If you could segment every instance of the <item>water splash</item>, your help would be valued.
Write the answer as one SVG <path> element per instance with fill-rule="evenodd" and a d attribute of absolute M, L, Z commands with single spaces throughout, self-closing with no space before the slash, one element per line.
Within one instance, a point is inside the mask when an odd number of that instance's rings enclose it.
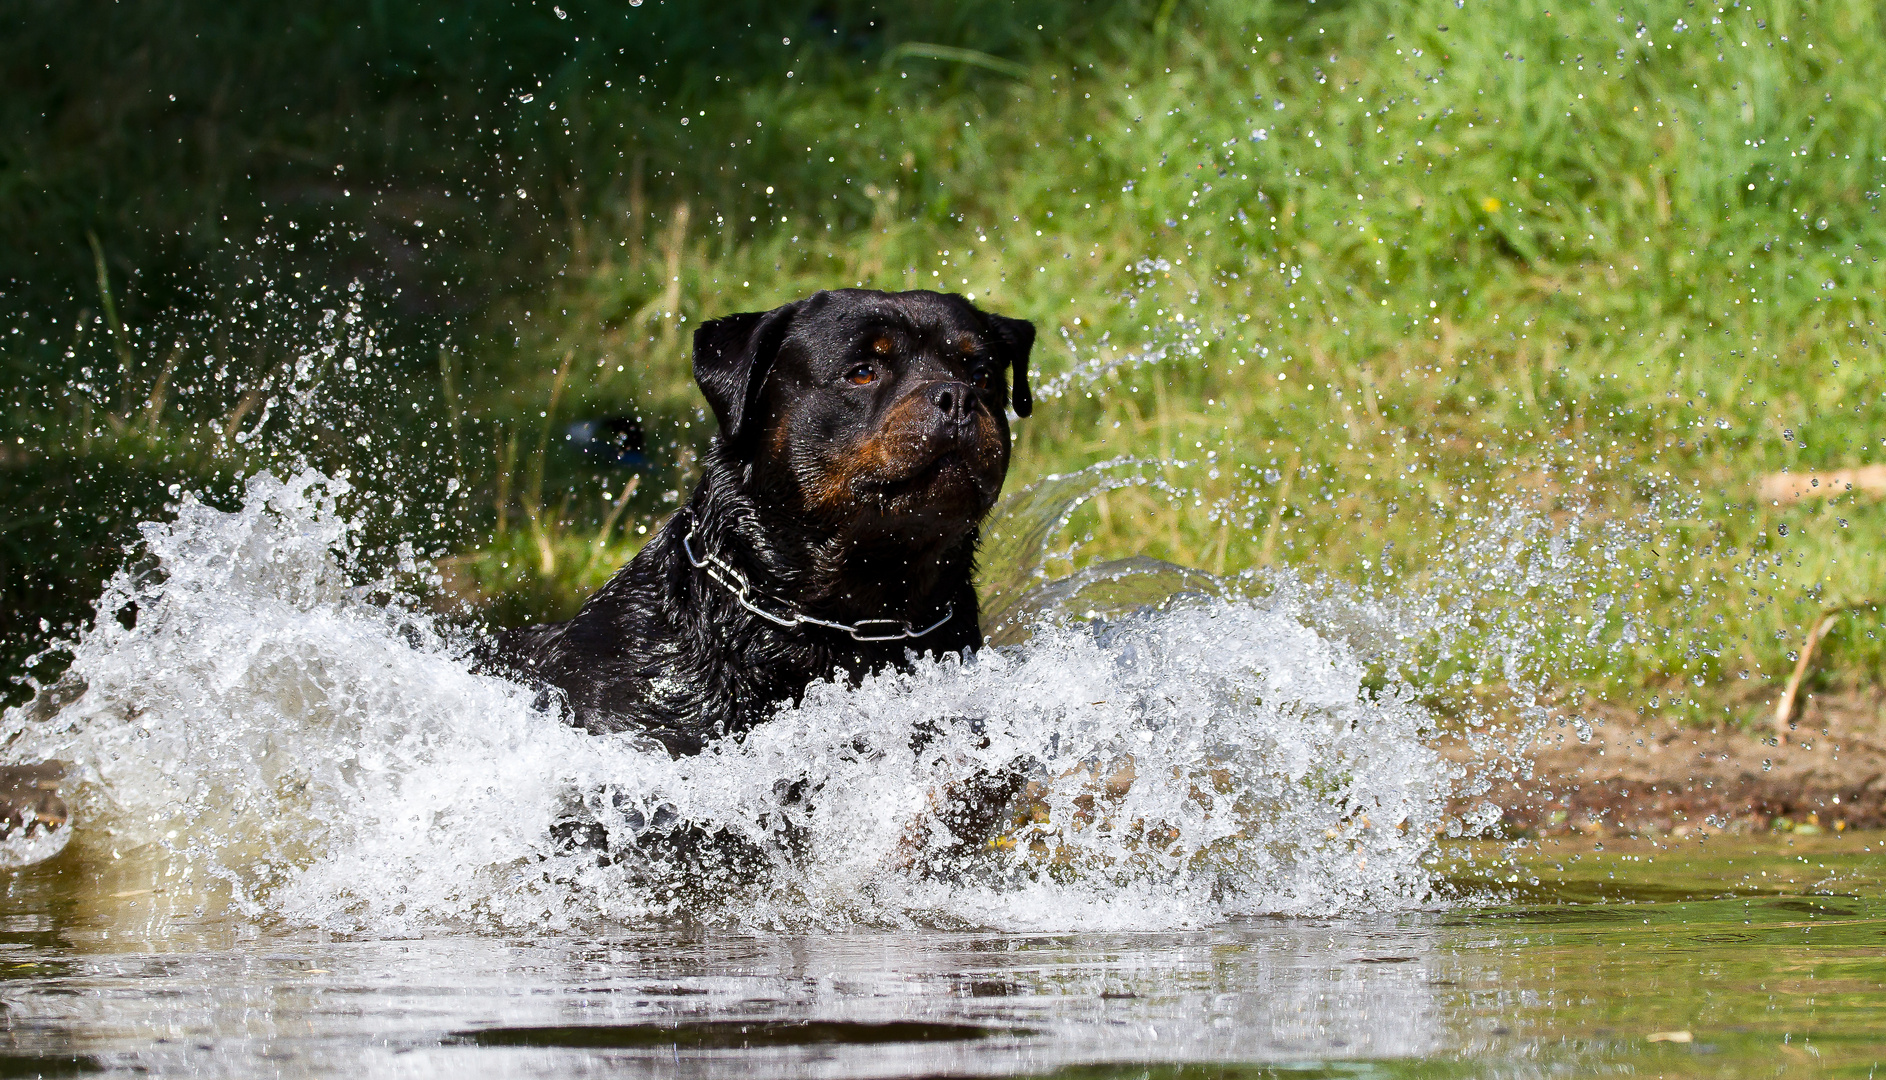
<path fill-rule="evenodd" d="M 462 641 L 383 580 L 361 581 L 341 481 L 310 471 L 251 479 L 240 510 L 221 512 L 185 495 L 172 522 L 145 524 L 139 561 L 106 590 L 96 627 L 77 639 L 65 679 L 5 718 L 9 756 L 71 761 L 77 826 L 117 853 L 144 852 L 178 888 L 225 896 L 238 913 L 342 930 L 385 932 L 445 925 L 554 928 L 680 919 L 746 927 L 931 924 L 1055 929 L 1198 926 L 1257 912 L 1323 913 L 1432 903 L 1427 858 L 1461 775 L 1433 746 L 1438 726 L 1412 687 L 1340 637 L 1318 633 L 1314 590 L 1151 590 L 1162 603 L 1099 609 L 1077 582 L 1061 604 L 1033 598 L 1032 634 L 1021 644 L 878 676 L 857 687 L 820 684 L 770 724 L 679 762 L 634 737 L 591 737 L 568 727 L 521 686 L 468 671 Z M 1145 582 L 1150 566 L 1111 570 L 1113 584 Z M 966 826 L 962 806 L 980 806 L 981 821 Z"/>

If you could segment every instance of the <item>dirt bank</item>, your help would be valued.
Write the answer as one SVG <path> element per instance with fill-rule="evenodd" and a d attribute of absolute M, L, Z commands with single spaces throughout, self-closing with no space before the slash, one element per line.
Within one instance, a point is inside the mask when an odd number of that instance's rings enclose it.
<path fill-rule="evenodd" d="M 1571 727 L 1551 726 L 1534 749 L 1534 776 L 1526 782 L 1497 782 L 1487 796 L 1503 809 L 1507 828 L 1548 834 L 1571 832 L 1656 834 L 1784 829 L 1806 833 L 1886 827 L 1886 686 L 1861 692 L 1811 697 L 1785 740 L 1772 729 L 1751 731 L 1681 727 L 1668 721 L 1621 711 L 1599 717 L 1589 742 L 1579 743 Z"/>

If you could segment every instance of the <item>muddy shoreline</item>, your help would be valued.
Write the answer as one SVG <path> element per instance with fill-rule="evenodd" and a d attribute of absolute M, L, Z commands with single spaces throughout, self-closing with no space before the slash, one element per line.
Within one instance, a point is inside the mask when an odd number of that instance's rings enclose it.
<path fill-rule="evenodd" d="M 1495 780 L 1485 797 L 1503 810 L 1502 825 L 1510 834 L 1685 836 L 1698 833 L 1782 831 L 1806 835 L 1886 827 L 1886 686 L 1809 698 L 1786 737 L 1774 729 L 1696 728 L 1622 711 L 1593 716 L 1590 741 L 1580 742 L 1572 725 L 1550 725 L 1533 748 L 1531 778 Z"/>

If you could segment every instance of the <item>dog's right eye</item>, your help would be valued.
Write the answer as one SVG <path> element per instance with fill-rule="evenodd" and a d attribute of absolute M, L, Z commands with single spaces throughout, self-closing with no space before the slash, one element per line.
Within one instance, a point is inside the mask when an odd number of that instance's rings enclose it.
<path fill-rule="evenodd" d="M 855 385 L 868 385 L 876 380 L 877 374 L 869 364 L 859 364 L 847 373 L 846 378 Z"/>

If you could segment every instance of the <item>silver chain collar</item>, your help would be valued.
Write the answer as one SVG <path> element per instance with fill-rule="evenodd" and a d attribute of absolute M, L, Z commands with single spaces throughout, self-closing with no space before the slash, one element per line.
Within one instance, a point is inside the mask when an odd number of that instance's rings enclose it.
<path fill-rule="evenodd" d="M 921 638 L 939 629 L 954 617 L 953 602 L 949 604 L 943 616 L 930 626 L 919 630 L 900 620 L 888 619 L 866 619 L 854 625 L 820 619 L 793 609 L 782 615 L 766 610 L 752 600 L 750 584 L 740 572 L 711 553 L 697 557 L 692 545 L 696 522 L 690 512 L 688 529 L 682 538 L 683 551 L 693 567 L 704 570 L 710 578 L 728 590 L 740 605 L 750 612 L 782 627 L 789 628 L 800 625 L 813 625 L 845 632 L 854 640 L 861 642 L 884 642 Z M 900 627 L 895 633 L 870 633 L 865 629 L 872 626 Z"/>

